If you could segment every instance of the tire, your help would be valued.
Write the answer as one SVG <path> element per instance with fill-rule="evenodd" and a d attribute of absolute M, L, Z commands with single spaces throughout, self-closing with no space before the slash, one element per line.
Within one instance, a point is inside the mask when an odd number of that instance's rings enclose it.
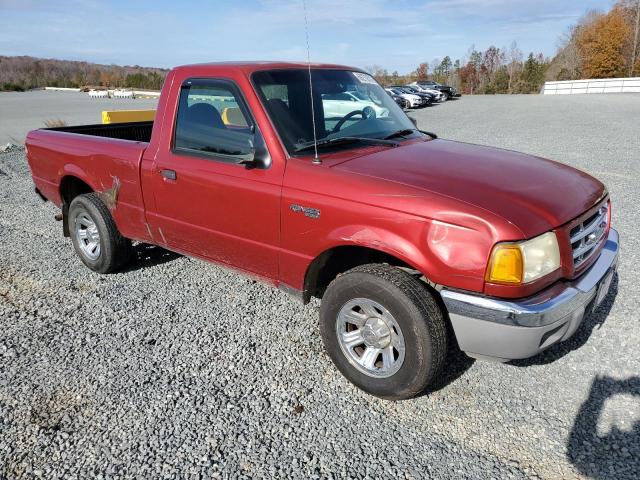
<path fill-rule="evenodd" d="M 75 251 L 85 265 L 90 269 L 99 273 L 112 273 L 122 268 L 129 262 L 132 252 L 131 241 L 123 237 L 118 230 L 109 210 L 102 200 L 94 193 L 80 195 L 74 198 L 69 207 L 69 230 Z"/>
<path fill-rule="evenodd" d="M 377 397 L 392 400 L 409 399 L 423 392 L 439 375 L 443 366 L 447 350 L 447 338 L 445 318 L 441 309 L 433 296 L 422 282 L 404 271 L 385 264 L 369 264 L 354 268 L 339 276 L 329 285 L 322 299 L 320 314 L 320 332 L 326 349 L 333 362 L 343 375 L 357 387 Z"/>

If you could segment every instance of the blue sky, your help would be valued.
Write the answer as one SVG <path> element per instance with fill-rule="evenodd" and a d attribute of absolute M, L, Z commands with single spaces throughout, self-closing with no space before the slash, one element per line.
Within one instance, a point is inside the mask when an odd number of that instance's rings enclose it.
<path fill-rule="evenodd" d="M 239 1 L 121 0 L 0 0 L 0 55 L 27 55 L 120 64 L 168 67 L 186 63 L 233 60 L 306 60 L 303 0 L 243 0 Z M 363 67 L 375 64 L 404 73 L 414 70 L 418 63 L 450 55 L 453 59 L 465 57 L 471 45 L 483 50 L 491 45 L 505 47 L 515 40 L 526 54 L 531 50 L 553 56 L 560 35 L 588 9 L 609 9 L 613 0 L 425 0 L 365 1 L 307 0 L 312 61 L 340 63 Z"/>

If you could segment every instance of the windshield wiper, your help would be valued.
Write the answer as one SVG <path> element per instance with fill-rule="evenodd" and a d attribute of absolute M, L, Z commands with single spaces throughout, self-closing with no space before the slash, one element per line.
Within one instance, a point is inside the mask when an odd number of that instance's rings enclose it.
<path fill-rule="evenodd" d="M 394 132 L 383 138 L 387 140 L 399 137 L 403 137 L 411 134 L 419 130 L 416 129 L 402 129 Z"/>
<path fill-rule="evenodd" d="M 411 134 L 412 133 L 417 132 L 425 134 L 433 138 L 433 139 L 437 139 L 438 138 L 436 134 L 416 129 L 401 129 L 386 136 L 384 139 L 387 140 L 394 138 L 400 137 L 404 137 Z"/>
<path fill-rule="evenodd" d="M 383 139 L 364 137 L 338 137 L 336 138 L 321 140 L 316 143 L 317 149 L 339 145 L 355 143 L 365 143 L 373 145 L 382 145 L 395 147 L 399 145 L 398 142 L 395 142 L 388 139 Z M 314 142 L 309 142 L 295 149 L 295 153 L 314 149 Z"/>

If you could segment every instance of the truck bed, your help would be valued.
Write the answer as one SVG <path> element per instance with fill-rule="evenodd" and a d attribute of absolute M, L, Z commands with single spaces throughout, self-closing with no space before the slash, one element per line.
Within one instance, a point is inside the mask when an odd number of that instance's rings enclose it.
<path fill-rule="evenodd" d="M 116 224 L 123 235 L 133 239 L 144 240 L 149 236 L 145 226 L 143 199 L 140 184 L 140 165 L 143 154 L 149 143 L 153 121 L 116 124 L 69 126 L 34 130 L 29 133 L 26 140 L 27 157 L 37 192 L 58 206 L 62 206 L 63 201 L 62 192 L 64 183 L 70 181 L 80 182 L 86 185 L 77 188 L 113 196 L 113 203 L 109 206 Z"/>
<path fill-rule="evenodd" d="M 72 126 L 67 126 L 42 129 L 47 130 L 93 136 L 103 137 L 133 141 L 150 142 L 151 134 L 153 125 L 153 121 L 137 122 L 106 124 L 99 124 Z"/>

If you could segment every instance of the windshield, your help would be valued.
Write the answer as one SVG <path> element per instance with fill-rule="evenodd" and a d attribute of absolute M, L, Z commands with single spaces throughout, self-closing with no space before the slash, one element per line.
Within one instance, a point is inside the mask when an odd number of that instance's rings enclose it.
<path fill-rule="evenodd" d="M 402 110 L 382 87 L 369 74 L 343 70 L 321 69 L 311 69 L 311 76 L 313 87 L 316 136 L 318 141 L 328 141 L 344 137 L 368 139 L 382 139 L 400 130 L 415 129 L 414 125 Z M 309 75 L 308 69 L 287 69 L 285 70 L 261 71 L 253 74 L 252 79 L 270 117 L 289 153 L 294 154 L 314 141 Z M 354 148 L 358 144 L 343 142 L 331 142 L 332 148 Z"/>

